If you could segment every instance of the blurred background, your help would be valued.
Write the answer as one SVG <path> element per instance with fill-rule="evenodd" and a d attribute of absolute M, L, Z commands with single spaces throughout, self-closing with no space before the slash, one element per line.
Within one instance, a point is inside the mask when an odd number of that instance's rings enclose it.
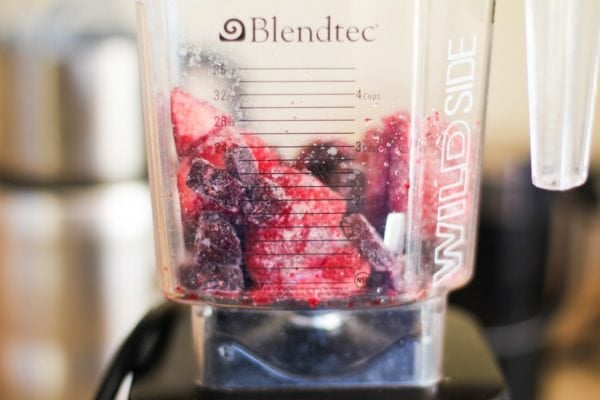
<path fill-rule="evenodd" d="M 0 399 L 64 400 L 90 398 L 110 357 L 144 312 L 161 300 L 155 281 L 151 215 L 145 165 L 134 29 L 133 1 L 37 0 L 5 0 L 0 3 Z M 566 193 L 548 193 L 534 189 L 530 183 L 528 164 L 528 136 L 523 3 L 519 0 L 497 0 L 490 79 L 479 246 L 475 280 L 467 287 L 450 296 L 452 302 L 471 311 L 479 320 L 510 385 L 514 400 L 600 399 L 600 216 L 598 212 L 598 180 L 593 172 L 600 166 L 600 133 L 596 127 L 592 156 L 593 174 L 585 187 Z"/>

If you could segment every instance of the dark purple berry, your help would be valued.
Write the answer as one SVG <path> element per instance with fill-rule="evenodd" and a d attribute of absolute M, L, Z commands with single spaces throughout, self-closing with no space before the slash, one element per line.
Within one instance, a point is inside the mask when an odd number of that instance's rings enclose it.
<path fill-rule="evenodd" d="M 180 266 L 177 270 L 177 278 L 180 285 L 187 289 L 192 291 L 203 290 L 211 290 L 238 291 L 244 289 L 244 279 L 242 271 L 239 266 L 231 265 L 216 266 L 212 265 L 199 265 L 186 265 Z"/>
<path fill-rule="evenodd" d="M 212 265 L 216 266 L 229 265 L 233 265 L 240 266 L 242 258 L 242 253 L 240 240 L 237 235 L 235 227 L 224 217 L 216 213 L 205 213 L 200 216 L 194 241 L 195 251 L 195 260 L 198 265 Z"/>
<path fill-rule="evenodd" d="M 227 171 L 222 169 L 217 168 L 203 159 L 197 158 L 192 162 L 187 181 L 187 186 L 202 196 L 215 202 L 224 209 L 231 212 L 235 212 L 239 211 L 239 206 L 243 191 L 242 184 Z"/>

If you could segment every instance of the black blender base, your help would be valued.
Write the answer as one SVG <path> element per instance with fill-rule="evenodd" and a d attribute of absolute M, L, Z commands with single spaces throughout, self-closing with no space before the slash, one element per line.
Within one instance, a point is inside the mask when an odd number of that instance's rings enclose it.
<path fill-rule="evenodd" d="M 488 347 L 472 318 L 466 314 L 450 307 L 447 316 L 443 371 L 444 378 L 435 388 L 381 388 L 318 390 L 297 389 L 254 391 L 219 392 L 198 387 L 195 380 L 198 375 L 197 363 L 192 343 L 189 308 L 181 306 L 170 333 L 150 364 L 135 372 L 129 396 L 130 400 L 297 400 L 354 400 L 479 400 L 509 400 L 508 389 Z"/>

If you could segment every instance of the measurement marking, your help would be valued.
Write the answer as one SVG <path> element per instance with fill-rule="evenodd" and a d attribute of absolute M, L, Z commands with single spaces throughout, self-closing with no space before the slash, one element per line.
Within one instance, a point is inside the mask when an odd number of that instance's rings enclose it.
<path fill-rule="evenodd" d="M 296 158 L 287 159 L 279 158 L 273 158 L 269 159 L 242 159 L 238 161 L 300 161 Z M 315 159 L 306 160 L 306 163 L 317 161 L 330 161 L 330 159 L 326 158 L 313 158 Z M 354 158 L 348 158 L 342 157 L 336 160 L 337 161 L 354 161 Z"/>
<path fill-rule="evenodd" d="M 330 106 L 325 106 L 244 106 L 238 107 L 241 109 L 298 109 L 354 109 L 356 106 Z"/>
<path fill-rule="evenodd" d="M 351 201 L 356 199 L 349 198 L 351 199 L 341 198 L 320 198 L 316 199 L 304 198 L 297 198 L 295 199 L 257 199 L 249 200 L 247 201 L 251 203 L 258 202 L 269 202 L 273 201 L 288 202 L 311 201 Z"/>
<path fill-rule="evenodd" d="M 347 213 L 345 212 L 288 212 L 284 213 L 278 212 L 273 212 L 269 213 L 250 213 L 250 215 L 303 215 L 343 215 Z"/>
<path fill-rule="evenodd" d="M 240 122 L 355 122 L 355 119 L 350 119 L 241 119 Z"/>
<path fill-rule="evenodd" d="M 342 92 L 335 92 L 333 93 L 329 92 L 325 93 L 321 92 L 314 92 L 312 93 L 240 93 L 239 96 L 354 96 L 356 93 Z"/>
<path fill-rule="evenodd" d="M 249 270 L 270 270 L 274 269 L 281 270 L 290 270 L 309 271 L 312 269 L 316 270 L 335 269 L 354 269 L 353 267 L 345 266 L 335 267 L 332 266 L 328 267 L 309 268 L 303 267 L 260 267 L 246 268 Z"/>
<path fill-rule="evenodd" d="M 318 285 L 325 284 L 329 285 L 336 284 L 342 284 L 346 285 L 348 284 L 352 284 L 355 282 L 260 282 L 260 284 L 262 284 L 267 285 L 265 284 L 274 285 Z"/>
<path fill-rule="evenodd" d="M 302 226 L 257 226 L 253 228 L 258 229 L 284 229 L 305 228 L 348 228 L 353 226 L 347 225 L 304 225 Z"/>
<path fill-rule="evenodd" d="M 252 133 L 248 132 L 242 132 L 241 134 L 242 136 L 247 135 L 354 135 L 354 132 L 256 132 Z M 305 146 L 299 146 L 295 148 L 301 148 Z M 353 145 L 349 147 L 354 147 Z"/>
<path fill-rule="evenodd" d="M 247 253 L 248 256 L 310 256 L 331 255 L 350 255 L 353 253 L 347 252 L 341 253 L 337 253 L 333 252 L 335 253 Z"/>
<path fill-rule="evenodd" d="M 343 242 L 352 241 L 349 239 L 288 239 L 290 240 L 282 239 L 274 239 L 272 240 L 258 240 L 255 242 Z"/>
<path fill-rule="evenodd" d="M 299 149 L 306 147 L 305 145 L 288 145 L 290 146 L 282 145 L 283 146 L 277 145 L 263 145 L 261 146 L 239 146 L 239 148 L 246 148 L 250 149 L 255 148 L 301 148 Z M 340 147 L 355 147 L 353 146 L 337 146 Z"/>
<path fill-rule="evenodd" d="M 355 83 L 355 80 L 240 80 L 239 83 L 273 83 Z"/>
<path fill-rule="evenodd" d="M 356 70 L 356 67 L 242 67 L 237 69 L 241 71 L 248 70 L 254 70 L 258 71 L 263 70 Z"/>
<path fill-rule="evenodd" d="M 248 186 L 245 188 L 322 188 L 326 187 L 331 188 L 353 188 L 357 186 L 353 185 L 319 185 L 321 186 L 315 185 L 274 185 L 270 186 L 266 185 L 268 186 Z"/>
<path fill-rule="evenodd" d="M 292 175 L 309 175 L 312 173 L 309 171 L 305 172 L 238 172 L 238 174 L 243 175 L 271 175 L 275 176 Z M 351 170 L 339 170 L 337 171 L 331 171 L 328 173 L 333 174 L 355 174 L 355 171 Z"/>

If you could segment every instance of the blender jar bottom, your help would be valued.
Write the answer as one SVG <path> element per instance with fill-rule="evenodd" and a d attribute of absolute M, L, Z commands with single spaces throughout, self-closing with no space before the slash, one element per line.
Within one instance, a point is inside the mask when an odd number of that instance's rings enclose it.
<path fill-rule="evenodd" d="M 200 374 L 197 381 L 201 386 L 216 389 L 254 389 L 296 387 L 308 388 L 392 386 L 431 386 L 439 382 L 442 351 L 442 344 L 446 299 L 444 295 L 397 307 L 363 309 L 287 310 L 245 309 L 199 305 L 192 308 L 194 339 Z"/>

